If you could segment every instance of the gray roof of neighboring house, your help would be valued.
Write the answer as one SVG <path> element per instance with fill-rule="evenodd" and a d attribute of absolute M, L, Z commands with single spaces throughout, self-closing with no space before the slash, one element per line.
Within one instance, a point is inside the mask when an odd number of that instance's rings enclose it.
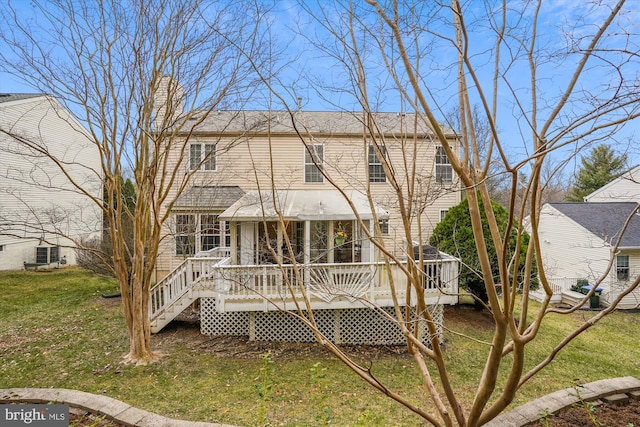
<path fill-rule="evenodd" d="M 614 245 L 616 244 L 629 215 L 637 208 L 638 204 L 633 202 L 595 202 L 587 203 L 550 203 L 550 205 L 598 237 Z M 622 237 L 618 247 L 624 248 L 640 247 L 640 215 L 635 213 Z"/>
<path fill-rule="evenodd" d="M 273 133 L 291 133 L 295 131 L 292 122 L 292 116 L 299 131 L 303 134 L 307 132 L 329 134 L 353 134 L 360 135 L 364 132 L 363 127 L 364 120 L 361 112 L 321 112 L 297 111 L 290 114 L 285 111 L 266 111 L 248 110 L 246 111 L 213 111 L 204 119 L 202 123 L 195 126 L 194 132 L 213 133 L 256 133 L 269 131 Z M 378 134 L 412 135 L 414 127 L 415 114 L 403 113 L 373 113 Z M 419 135 L 433 135 L 432 131 L 424 118 L 415 123 Z M 455 137 L 455 132 L 449 128 L 445 128 L 445 134 L 450 137 Z M 196 120 L 202 116 L 203 112 L 187 120 Z"/>
<path fill-rule="evenodd" d="M 44 96 L 43 94 L 37 93 L 0 93 L 0 103 L 4 102 L 8 102 L 38 97 Z"/>
<path fill-rule="evenodd" d="M 194 186 L 185 190 L 178 198 L 174 206 L 176 208 L 228 208 L 245 194 L 243 190 L 237 186 Z"/>

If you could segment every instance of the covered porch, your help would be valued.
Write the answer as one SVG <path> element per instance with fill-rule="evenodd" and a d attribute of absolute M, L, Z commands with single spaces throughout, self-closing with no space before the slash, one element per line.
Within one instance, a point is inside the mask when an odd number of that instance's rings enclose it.
<path fill-rule="evenodd" d="M 383 223 L 388 220 L 388 212 L 370 203 L 364 195 L 354 191 L 343 194 L 336 190 L 290 190 L 288 191 L 264 192 L 254 191 L 248 192 L 220 215 L 220 219 L 230 224 L 231 242 L 231 265 L 290 264 L 294 262 L 305 264 L 340 263 L 368 263 L 376 261 L 376 253 L 373 242 L 367 237 L 376 235 L 374 220 Z"/>

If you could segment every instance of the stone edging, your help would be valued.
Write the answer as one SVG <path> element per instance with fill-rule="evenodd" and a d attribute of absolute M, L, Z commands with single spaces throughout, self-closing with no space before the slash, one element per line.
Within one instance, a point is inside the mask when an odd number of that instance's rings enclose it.
<path fill-rule="evenodd" d="M 150 412 L 135 408 L 118 400 L 108 397 L 75 390 L 65 389 L 12 388 L 10 389 L 0 389 L 0 403 L 48 403 L 53 402 L 83 409 L 92 413 L 105 416 L 119 423 L 133 427 L 234 427 L 236 426 L 202 422 L 193 422 L 171 419 Z"/>
<path fill-rule="evenodd" d="M 576 403 L 580 400 L 577 396 L 575 388 L 568 388 L 547 395 L 523 405 L 509 412 L 500 415 L 485 425 L 491 427 L 512 427 L 521 426 L 539 420 L 542 413 L 555 413 Z M 640 390 L 640 380 L 630 376 L 617 378 L 607 379 L 593 382 L 582 385 L 579 391 L 583 401 L 593 401 L 609 395 L 632 392 Z"/>
<path fill-rule="evenodd" d="M 96 414 L 103 415 L 122 424 L 133 427 L 238 427 L 236 426 L 202 422 L 193 422 L 171 419 L 149 412 L 135 408 L 118 400 L 108 397 L 74 390 L 62 389 L 14 388 L 10 389 L 0 389 L 0 403 L 24 402 L 29 403 L 47 403 L 51 402 L 60 403 L 83 409 Z M 574 388 L 568 388 L 547 395 L 519 407 L 509 412 L 502 414 L 485 425 L 491 427 L 515 427 L 539 420 L 541 415 L 546 412 L 553 413 L 570 406 L 579 401 Z M 581 386 L 580 395 L 584 401 L 591 401 L 615 394 L 640 391 L 640 380 L 631 376 L 590 382 Z"/>

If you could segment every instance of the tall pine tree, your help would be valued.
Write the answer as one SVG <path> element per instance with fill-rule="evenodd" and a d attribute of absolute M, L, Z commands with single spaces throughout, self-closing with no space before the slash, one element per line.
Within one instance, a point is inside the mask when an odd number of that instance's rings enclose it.
<path fill-rule="evenodd" d="M 627 169 L 627 156 L 624 154 L 618 157 L 615 153 L 608 145 L 599 145 L 592 149 L 588 156 L 583 157 L 581 160 L 582 166 L 575 175 L 574 184 L 570 193 L 567 198 L 570 201 L 583 201 L 586 196 L 610 182 L 624 173 Z"/>

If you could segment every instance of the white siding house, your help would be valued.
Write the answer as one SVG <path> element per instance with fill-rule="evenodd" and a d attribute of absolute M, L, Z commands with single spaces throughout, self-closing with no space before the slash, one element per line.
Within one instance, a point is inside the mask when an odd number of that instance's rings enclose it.
<path fill-rule="evenodd" d="M 57 266 L 63 263 L 75 264 L 74 240 L 100 232 L 102 223 L 99 208 L 88 196 L 79 192 L 72 182 L 82 186 L 91 196 L 100 198 L 102 190 L 100 175 L 100 157 L 82 125 L 57 100 L 43 94 L 0 94 L 0 270 L 17 269 L 27 266 Z"/>
<path fill-rule="evenodd" d="M 554 292 L 554 299 L 558 301 L 579 281 L 586 280 L 591 286 L 601 280 L 599 286 L 602 290 L 601 302 L 605 305 L 611 304 L 616 297 L 628 287 L 632 280 L 640 274 L 640 217 L 636 212 L 638 205 L 634 202 L 592 202 L 588 203 L 546 203 L 540 213 L 539 233 L 541 245 L 541 254 L 546 274 Z M 635 308 L 640 302 L 640 291 L 636 291 L 623 298 L 619 308 Z M 533 296 L 542 297 L 540 289 Z M 624 224 L 631 218 L 626 229 Z"/>
<path fill-rule="evenodd" d="M 200 299 L 201 329 L 204 334 L 242 334 L 254 339 L 314 340 L 314 335 L 280 311 L 291 309 L 302 302 L 302 288 L 329 336 L 337 341 L 364 343 L 404 341 L 397 327 L 388 337 L 383 332 L 391 323 L 370 307 L 391 307 L 393 303 L 390 277 L 397 281 L 396 297 L 405 304 L 406 284 L 399 265 L 387 264 L 372 239 L 384 240 L 386 248 L 406 263 L 407 246 L 418 247 L 428 240 L 443 211 L 459 203 L 462 194 L 449 162 L 432 131 L 412 114 L 374 113 L 375 128 L 360 113 L 339 112 L 215 111 L 187 134 L 190 139 L 187 151 L 170 153 L 170 160 L 193 175 L 190 187 L 176 196 L 158 260 L 159 281 L 152 291 L 151 312 L 152 330 L 157 332 L 187 306 Z M 442 314 L 442 304 L 457 303 L 457 260 L 442 253 L 427 251 L 424 258 L 426 304 Z M 394 189 L 385 175 L 379 155 L 389 162 L 402 189 L 415 184 L 414 215 L 403 219 Z M 407 241 L 402 221 L 411 223 L 412 239 Z M 449 131 L 450 144 L 455 151 L 458 146 L 455 133 Z"/>

